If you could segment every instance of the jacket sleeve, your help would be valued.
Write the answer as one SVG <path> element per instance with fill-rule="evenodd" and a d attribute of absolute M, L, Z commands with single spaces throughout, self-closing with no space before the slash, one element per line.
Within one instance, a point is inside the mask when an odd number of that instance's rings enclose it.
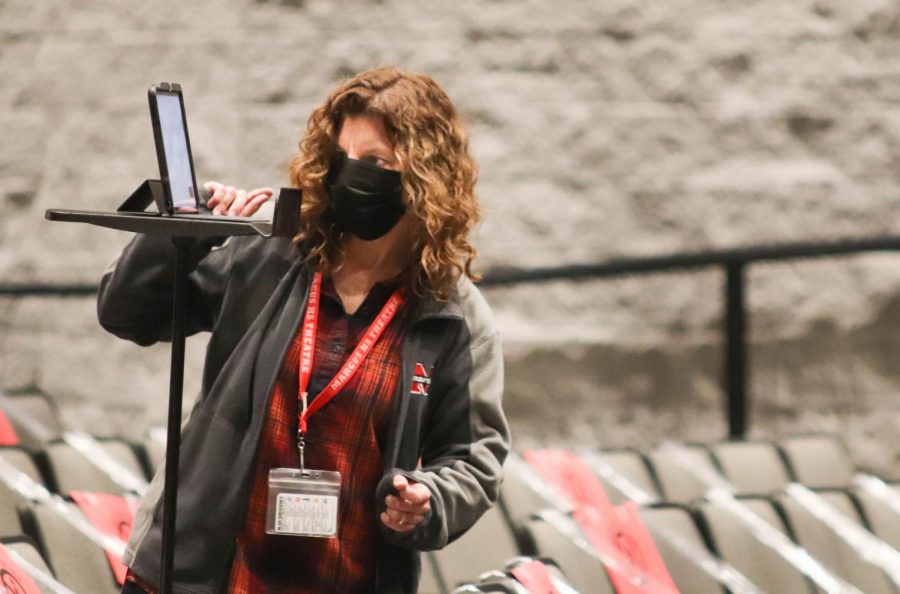
<path fill-rule="evenodd" d="M 426 427 L 422 437 L 422 467 L 415 471 L 393 470 L 384 476 L 377 490 L 378 502 L 382 509 L 384 497 L 392 491 L 391 480 L 394 473 L 427 486 L 431 492 L 431 509 L 423 523 L 410 533 L 396 533 L 379 522 L 380 529 L 389 542 L 418 550 L 434 550 L 442 548 L 468 530 L 497 499 L 502 478 L 502 466 L 510 446 L 509 430 L 501 405 L 503 386 L 503 364 L 499 333 L 494 332 L 473 339 L 464 336 L 453 348 L 440 373 L 440 381 L 431 386 L 434 400 L 427 416 Z"/>
<path fill-rule="evenodd" d="M 115 335 L 144 346 L 160 341 L 171 340 L 174 281 L 175 246 L 169 237 L 143 235 L 139 234 L 126 246 L 102 277 L 98 297 L 98 316 L 101 326 Z M 232 250 L 224 248 L 213 249 L 220 240 L 194 240 L 190 245 L 187 265 L 189 272 L 186 294 L 185 330 L 187 335 L 211 329 L 220 309 Z"/>

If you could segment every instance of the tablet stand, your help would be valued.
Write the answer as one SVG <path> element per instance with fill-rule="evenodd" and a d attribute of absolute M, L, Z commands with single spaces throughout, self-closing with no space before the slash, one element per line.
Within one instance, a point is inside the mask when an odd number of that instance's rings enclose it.
<path fill-rule="evenodd" d="M 158 180 L 146 180 L 123 203 L 116 212 L 106 212 L 51 209 L 46 211 L 45 218 L 52 221 L 88 223 L 92 225 L 138 233 L 171 237 L 175 247 L 171 361 L 164 495 L 162 554 L 161 565 L 161 594 L 172 594 L 175 541 L 175 528 L 183 389 L 185 340 L 184 321 L 189 248 L 194 238 L 209 237 L 226 237 L 236 235 L 259 235 L 265 237 L 292 237 L 299 232 L 301 191 L 293 188 L 281 188 L 275 197 L 274 215 L 271 221 L 233 217 L 209 218 L 191 218 L 190 214 L 166 215 L 162 183 Z M 155 202 L 160 212 L 147 212 L 143 209 Z"/>

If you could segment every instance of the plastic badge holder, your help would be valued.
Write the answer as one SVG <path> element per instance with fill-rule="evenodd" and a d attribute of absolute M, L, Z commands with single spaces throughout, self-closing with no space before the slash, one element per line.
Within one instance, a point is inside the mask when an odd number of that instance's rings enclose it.
<path fill-rule="evenodd" d="M 269 486 L 267 510 L 266 533 L 276 535 L 295 535 L 313 537 L 332 538 L 337 536 L 337 517 L 341 479 L 341 472 L 333 471 L 309 470 L 303 471 L 292 468 L 276 468 L 269 471 Z"/>

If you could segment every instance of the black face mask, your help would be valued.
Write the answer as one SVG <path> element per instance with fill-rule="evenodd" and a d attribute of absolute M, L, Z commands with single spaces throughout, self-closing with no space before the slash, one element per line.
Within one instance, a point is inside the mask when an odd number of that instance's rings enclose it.
<path fill-rule="evenodd" d="M 400 172 L 385 169 L 364 161 L 348 158 L 346 154 L 341 152 L 336 154 L 332 160 L 325 186 L 331 200 L 331 207 L 341 229 L 361 239 L 371 241 L 384 236 L 395 226 L 406 211 L 402 199 L 402 176 Z"/>

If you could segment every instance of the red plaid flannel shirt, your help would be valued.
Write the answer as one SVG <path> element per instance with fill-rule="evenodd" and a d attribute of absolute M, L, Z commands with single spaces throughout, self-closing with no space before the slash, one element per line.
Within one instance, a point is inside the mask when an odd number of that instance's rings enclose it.
<path fill-rule="evenodd" d="M 252 489 L 243 530 L 239 535 L 228 590 L 230 594 L 372 593 L 374 589 L 375 553 L 377 538 L 374 492 L 382 473 L 382 451 L 392 411 L 391 403 L 401 368 L 401 341 L 410 308 L 403 306 L 344 390 L 309 420 L 305 460 L 308 468 L 339 471 L 342 476 L 337 538 L 327 539 L 265 534 L 269 468 L 299 466 L 296 439 L 298 402 L 299 330 L 288 351 L 271 398 L 269 412 L 257 454 Z M 339 370 L 396 286 L 377 284 L 354 315 L 345 314 L 330 279 L 324 279 L 314 357 L 314 369 L 308 393 L 317 395 Z M 151 594 L 157 594 L 144 581 L 130 573 L 128 578 Z"/>

